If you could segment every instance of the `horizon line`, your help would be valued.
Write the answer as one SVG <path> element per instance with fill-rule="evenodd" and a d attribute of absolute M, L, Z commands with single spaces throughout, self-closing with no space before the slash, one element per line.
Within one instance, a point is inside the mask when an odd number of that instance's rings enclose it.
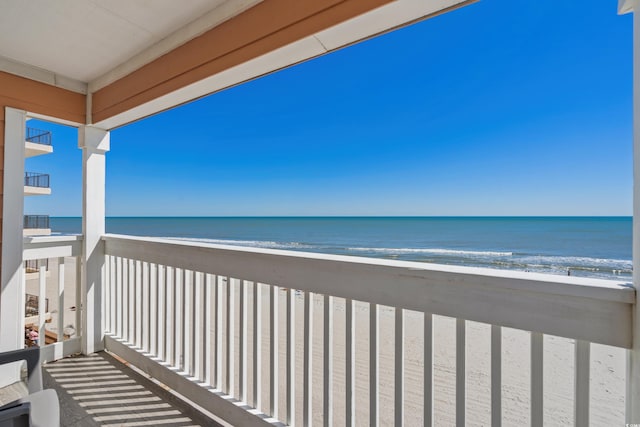
<path fill-rule="evenodd" d="M 109 215 L 104 218 L 218 218 L 222 219 L 229 218 L 632 218 L 632 215 Z M 80 216 L 50 215 L 51 218 L 83 218 Z"/>

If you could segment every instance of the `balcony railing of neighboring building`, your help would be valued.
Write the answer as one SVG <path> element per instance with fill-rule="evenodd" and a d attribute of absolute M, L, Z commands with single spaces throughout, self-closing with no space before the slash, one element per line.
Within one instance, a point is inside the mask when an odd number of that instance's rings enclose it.
<path fill-rule="evenodd" d="M 24 185 L 27 186 L 45 188 L 50 188 L 50 175 L 46 174 L 30 172 L 25 172 L 25 180 Z"/>
<path fill-rule="evenodd" d="M 39 266 L 44 264 L 45 270 L 49 270 L 49 266 L 48 259 L 43 259 L 41 260 L 28 260 L 24 261 L 24 266 L 27 273 L 34 273 L 39 271 Z"/>
<path fill-rule="evenodd" d="M 50 229 L 50 219 L 48 215 L 24 215 L 23 224 L 23 229 Z"/>
<path fill-rule="evenodd" d="M 24 284 L 26 290 L 27 280 L 47 285 L 29 289 L 35 295 L 26 297 L 26 313 L 39 316 L 37 319 L 29 319 L 30 324 L 38 331 L 42 341 L 39 343 L 41 350 L 40 356 L 42 361 L 51 361 L 81 352 L 81 339 L 82 335 L 81 322 L 82 307 L 81 290 L 81 264 L 82 236 L 30 236 L 24 238 L 23 255 L 25 269 Z M 52 285 L 57 298 L 47 300 L 47 290 L 51 290 Z M 57 330 L 52 329 L 57 326 Z"/>
<path fill-rule="evenodd" d="M 25 316 L 37 316 L 39 313 L 39 296 L 26 293 L 25 298 Z M 49 298 L 44 298 L 45 306 L 45 312 L 49 312 Z"/>
<path fill-rule="evenodd" d="M 27 127 L 26 132 L 26 141 L 39 144 L 46 145 L 51 145 L 52 143 L 51 136 L 51 132 L 34 128 Z"/>

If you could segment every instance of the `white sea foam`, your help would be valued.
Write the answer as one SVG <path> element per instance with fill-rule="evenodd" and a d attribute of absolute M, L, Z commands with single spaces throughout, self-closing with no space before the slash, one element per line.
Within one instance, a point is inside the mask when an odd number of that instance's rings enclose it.
<path fill-rule="evenodd" d="M 356 247 L 351 247 L 347 250 L 353 251 L 398 254 L 404 254 L 421 253 L 439 255 L 479 256 L 486 257 L 505 257 L 512 256 L 513 252 L 491 251 L 482 251 L 460 250 L 433 248 L 378 248 Z"/>
<path fill-rule="evenodd" d="M 280 242 L 268 241 L 246 240 L 234 240 L 218 239 L 202 238 L 180 237 L 165 237 L 165 238 L 174 240 L 198 242 L 214 244 L 241 246 L 266 248 L 283 249 L 296 249 L 313 248 L 311 246 L 296 242 L 285 242 L 287 243 Z"/>
<path fill-rule="evenodd" d="M 568 269 L 589 271 L 597 275 L 607 272 L 615 274 L 632 274 L 632 260 L 590 257 L 519 254 L 509 251 L 491 251 L 465 250 L 438 248 L 398 248 L 376 247 L 349 247 L 343 248 L 335 247 L 331 248 L 297 242 L 282 242 L 255 240 L 243 240 L 179 237 L 167 237 L 168 239 L 238 246 L 279 249 L 317 251 L 321 249 L 327 253 L 347 251 L 357 255 L 375 254 L 382 257 L 406 255 L 402 258 L 412 259 L 421 254 L 436 257 L 448 257 L 450 262 L 456 264 L 460 263 L 472 265 L 488 266 L 529 271 L 551 271 L 557 273 L 562 273 Z M 443 262 L 448 262 L 441 258 L 436 258 Z"/>
<path fill-rule="evenodd" d="M 524 256 L 519 258 L 517 261 L 532 265 L 547 265 L 571 267 L 576 267 L 586 268 L 590 267 L 599 268 L 609 268 L 619 270 L 631 270 L 632 266 L 632 261 L 630 260 L 573 256 L 557 256 L 534 255 L 530 256 Z"/>

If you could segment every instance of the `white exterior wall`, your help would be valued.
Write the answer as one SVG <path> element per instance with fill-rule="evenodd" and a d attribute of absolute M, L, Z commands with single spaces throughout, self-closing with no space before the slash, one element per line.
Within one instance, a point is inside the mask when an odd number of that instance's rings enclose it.
<path fill-rule="evenodd" d="M 619 12 L 623 13 L 633 9 L 633 119 L 634 127 L 633 136 L 634 183 L 633 190 L 633 282 L 635 289 L 640 289 L 640 0 L 630 0 L 632 1 L 621 2 Z M 633 325 L 632 348 L 629 352 L 627 374 L 627 394 L 626 398 L 627 410 L 627 423 L 640 423 L 640 300 L 639 295 L 636 291 L 636 301 L 633 312 Z"/>
<path fill-rule="evenodd" d="M 24 142 L 26 115 L 25 111 L 5 107 L 4 166 L 2 234 L 1 283 L 2 291 L 0 295 L 0 352 L 22 348 L 24 344 L 24 301 L 25 297 L 22 262 L 24 188 Z M 14 382 L 18 374 L 16 366 L 10 366 L 0 367 L 0 387 Z"/>

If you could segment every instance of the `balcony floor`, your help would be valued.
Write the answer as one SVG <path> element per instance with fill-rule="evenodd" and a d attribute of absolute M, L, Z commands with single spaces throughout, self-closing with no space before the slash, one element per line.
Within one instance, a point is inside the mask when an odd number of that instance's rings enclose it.
<path fill-rule="evenodd" d="M 68 358 L 45 365 L 43 372 L 44 388 L 56 388 L 60 401 L 62 426 L 191 426 L 195 425 L 210 426 L 217 424 L 180 399 L 106 352 L 102 352 L 93 355 Z"/>

